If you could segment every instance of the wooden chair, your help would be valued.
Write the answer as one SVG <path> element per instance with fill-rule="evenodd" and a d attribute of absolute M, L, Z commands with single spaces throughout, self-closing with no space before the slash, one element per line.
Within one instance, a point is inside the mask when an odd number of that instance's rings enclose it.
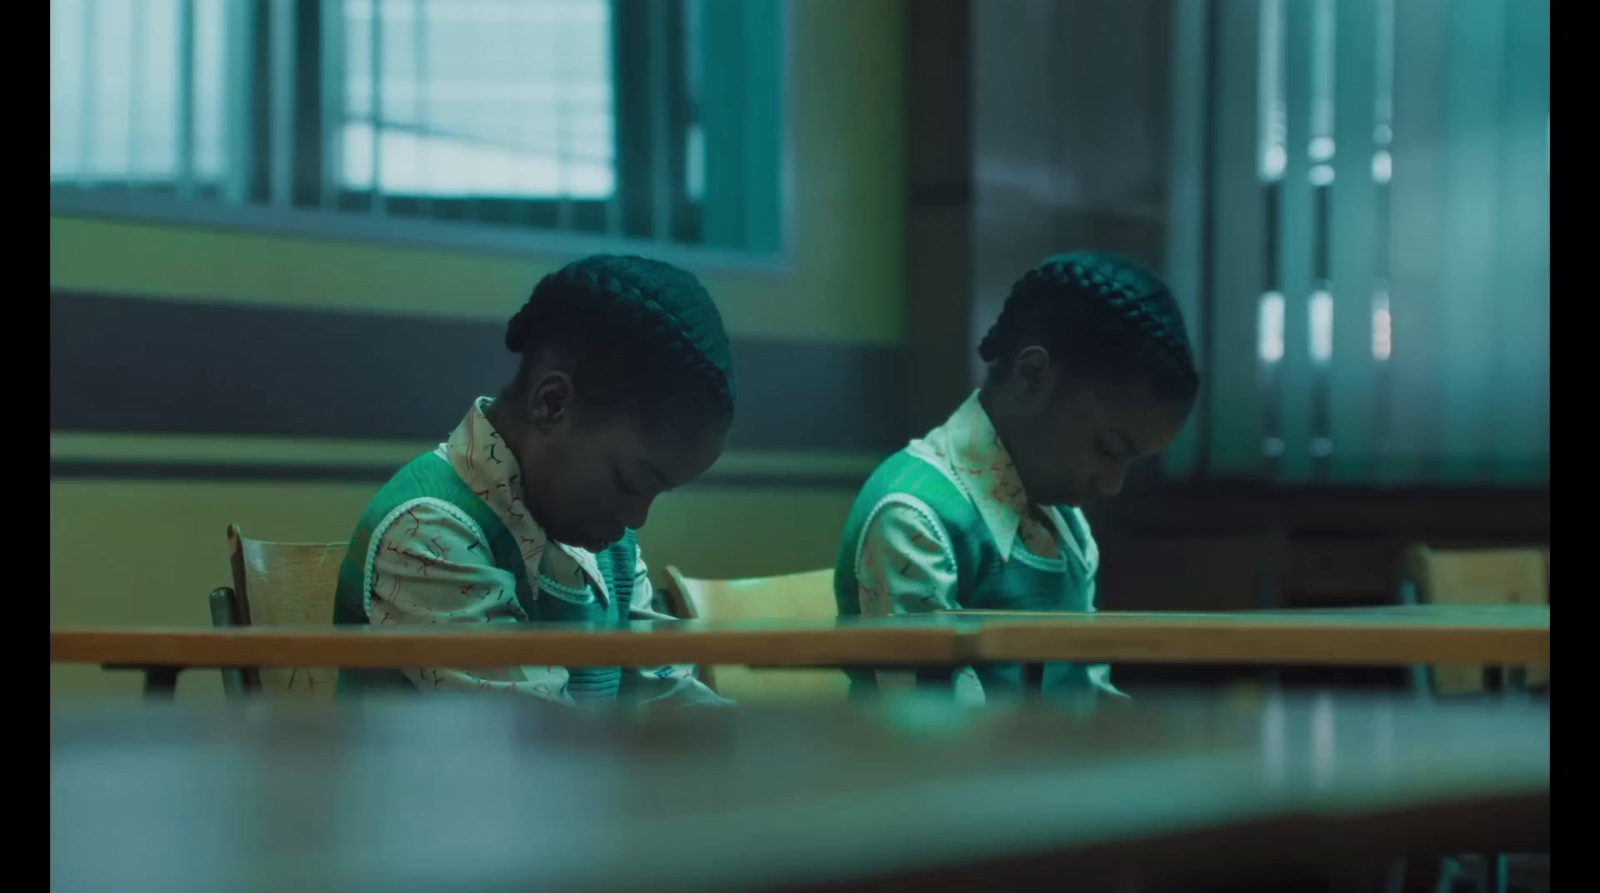
<path fill-rule="evenodd" d="M 210 610 L 214 627 L 247 626 L 257 623 L 274 625 L 323 626 L 331 624 L 339 567 L 347 547 L 347 543 L 305 544 L 263 542 L 245 537 L 237 524 L 227 527 L 234 587 L 219 588 L 210 594 Z M 255 695 L 332 698 L 338 670 L 322 668 L 241 668 L 223 670 L 224 689 L 229 699 Z"/>
<path fill-rule="evenodd" d="M 686 619 L 723 621 L 788 619 L 829 620 L 837 616 L 832 569 L 772 577 L 731 580 L 706 580 L 687 578 L 675 567 L 668 566 L 668 605 L 674 615 Z M 809 700 L 842 700 L 848 696 L 848 678 L 841 669 L 774 669 L 760 670 L 737 666 L 701 667 L 701 679 L 722 695 L 742 703 Z"/>
<path fill-rule="evenodd" d="M 1405 549 L 1398 576 L 1398 600 L 1403 604 L 1503 605 L 1508 604 L 1549 605 L 1549 549 L 1436 550 L 1422 544 Z M 1447 893 L 1466 880 L 1478 891 L 1548 890 L 1549 856 L 1536 854 L 1473 854 L 1447 857 L 1439 864 L 1436 891 Z M 1413 687 L 1421 697 L 1482 695 L 1487 686 L 1485 666 L 1418 666 L 1413 668 Z M 1502 674 L 1502 687 L 1514 694 L 1549 685 L 1549 667 L 1528 667 L 1515 674 Z"/>
<path fill-rule="evenodd" d="M 1422 544 L 1406 549 L 1399 572 L 1398 599 L 1403 604 L 1503 605 L 1508 604 L 1549 605 L 1549 549 L 1510 549 L 1455 551 L 1432 549 Z M 1485 668 L 1481 666 L 1415 667 L 1414 682 L 1419 694 L 1462 695 L 1481 693 L 1485 688 Z M 1539 688 L 1549 685 L 1549 667 L 1530 667 L 1522 670 L 1523 678 L 1517 688 Z"/>

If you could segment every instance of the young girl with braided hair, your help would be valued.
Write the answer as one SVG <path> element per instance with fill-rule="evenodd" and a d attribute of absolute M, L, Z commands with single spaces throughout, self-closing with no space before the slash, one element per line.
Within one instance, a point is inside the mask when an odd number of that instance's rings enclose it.
<path fill-rule="evenodd" d="M 1190 413 L 1199 384 L 1184 323 L 1171 291 L 1154 273 L 1126 258 L 1099 251 L 1053 256 L 1014 284 L 998 320 L 980 344 L 979 356 L 989 364 L 986 381 L 939 427 L 883 462 L 860 491 L 847 521 L 836 567 L 835 592 L 840 615 L 889 615 L 954 609 L 1093 611 L 1098 551 L 1079 506 L 1092 497 L 1116 495 L 1131 463 L 1159 451 L 1174 439 Z M 1026 688 L 1019 665 L 989 665 L 957 671 L 902 673 L 851 671 L 853 693 L 872 692 L 891 684 L 953 685 L 958 701 L 979 702 L 1016 696 Z M 1047 664 L 1037 684 L 1046 696 L 1089 701 L 1100 691 L 1114 694 L 1108 666 Z"/>
<path fill-rule="evenodd" d="M 734 398 L 728 340 L 715 304 L 694 276 L 668 264 L 639 257 L 599 255 L 577 261 L 543 278 L 507 326 L 505 346 L 520 357 L 519 369 L 498 398 L 479 397 L 446 442 L 402 468 L 374 497 L 359 520 L 341 568 L 334 620 L 342 624 L 591 622 L 605 624 L 627 619 L 667 619 L 651 610 L 652 589 L 634 537 L 657 495 L 698 477 L 719 457 L 733 416 Z M 724 703 L 695 678 L 691 667 L 633 669 L 529 666 L 512 668 L 404 668 L 391 671 L 343 671 L 340 692 L 397 690 L 502 692 L 579 705 L 665 699 L 711 704 Z"/>

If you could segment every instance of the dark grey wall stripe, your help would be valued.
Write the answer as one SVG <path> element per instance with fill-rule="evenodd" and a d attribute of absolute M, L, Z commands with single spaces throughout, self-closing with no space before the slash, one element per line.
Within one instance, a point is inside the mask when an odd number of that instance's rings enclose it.
<path fill-rule="evenodd" d="M 246 463 L 156 461 L 120 461 L 52 459 L 50 473 L 51 479 L 172 481 L 189 480 L 232 481 L 353 482 L 382 484 L 399 468 L 376 464 Z"/>
<path fill-rule="evenodd" d="M 389 479 L 398 468 L 380 464 L 244 463 L 151 461 L 115 461 L 54 459 L 51 463 L 50 477 L 54 480 L 239 481 L 259 481 L 381 484 Z M 857 490 L 865 480 L 866 474 L 766 474 L 711 471 L 688 485 L 694 489 L 798 489 L 805 490 L 828 489 Z"/>
<path fill-rule="evenodd" d="M 51 428 L 55 431 L 347 438 L 426 441 L 443 438 L 461 418 L 473 396 L 496 393 L 514 368 L 502 344 L 501 324 L 410 316 L 54 292 L 51 297 Z M 733 345 L 740 404 L 728 446 L 741 449 L 890 450 L 898 446 L 895 352 L 892 348 L 764 339 L 739 339 Z"/>

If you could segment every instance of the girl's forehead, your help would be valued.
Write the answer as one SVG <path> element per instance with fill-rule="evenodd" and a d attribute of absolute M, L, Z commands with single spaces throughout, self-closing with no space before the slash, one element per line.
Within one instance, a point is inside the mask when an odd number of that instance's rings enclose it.
<path fill-rule="evenodd" d="M 1190 405 L 1155 399 L 1146 389 L 1144 395 L 1101 402 L 1096 418 L 1102 434 L 1116 440 L 1115 447 L 1136 456 L 1147 456 L 1163 449 L 1175 438 L 1187 420 L 1190 409 Z"/>

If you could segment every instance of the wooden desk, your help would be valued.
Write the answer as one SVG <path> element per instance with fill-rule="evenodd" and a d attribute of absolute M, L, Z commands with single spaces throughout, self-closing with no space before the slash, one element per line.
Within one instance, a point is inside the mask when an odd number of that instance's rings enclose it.
<path fill-rule="evenodd" d="M 1532 606 L 1434 606 L 1366 609 L 1301 610 L 1249 613 L 1112 613 L 1082 614 L 953 612 L 949 615 L 980 622 L 973 651 L 976 660 L 1015 662 L 1060 661 L 1378 665 L 1391 664 L 1454 664 L 1545 665 L 1549 663 L 1549 608 Z"/>
<path fill-rule="evenodd" d="M 1549 663 L 1549 608 L 1528 606 L 1424 606 L 1359 610 L 1287 611 L 1237 614 L 953 612 L 897 618 L 818 621 L 632 623 L 613 629 L 558 625 L 507 627 L 487 624 L 422 627 L 262 627 L 227 629 L 91 629 L 51 631 L 51 661 L 147 669 L 153 693 L 171 692 L 179 669 L 199 667 L 484 667 L 524 665 L 647 666 L 670 663 L 729 664 L 768 667 L 958 665 L 976 662 L 1104 661 L 1378 665 L 1430 663 L 1541 665 Z"/>
<path fill-rule="evenodd" d="M 511 625 L 471 624 L 430 626 L 356 627 L 131 628 L 51 630 L 51 662 L 136 666 L 201 667 L 487 667 L 529 665 L 600 666 L 651 666 L 669 663 L 750 664 L 772 667 L 958 663 L 968 657 L 961 631 L 976 627 L 976 622 L 939 615 L 870 620 L 702 622 L 698 621 L 634 622 L 611 628 L 559 624 Z"/>
<path fill-rule="evenodd" d="M 63 893 L 272 893 L 295 890 L 389 893 L 507 893 L 514 891 L 697 893 L 744 890 L 1061 890 L 1111 890 L 1133 870 L 1156 880 L 1200 872 L 1239 876 L 1276 867 L 1442 851 L 1547 849 L 1549 832 L 1549 709 L 1529 704 L 1428 705 L 1349 698 L 1239 703 L 1151 700 L 1084 718 L 1038 705 L 972 711 L 916 697 L 830 709 L 678 710 L 646 716 L 553 710 L 516 699 L 460 698 L 334 706 L 270 705 L 199 710 L 173 706 L 59 710 L 51 717 L 51 887 Z"/>

